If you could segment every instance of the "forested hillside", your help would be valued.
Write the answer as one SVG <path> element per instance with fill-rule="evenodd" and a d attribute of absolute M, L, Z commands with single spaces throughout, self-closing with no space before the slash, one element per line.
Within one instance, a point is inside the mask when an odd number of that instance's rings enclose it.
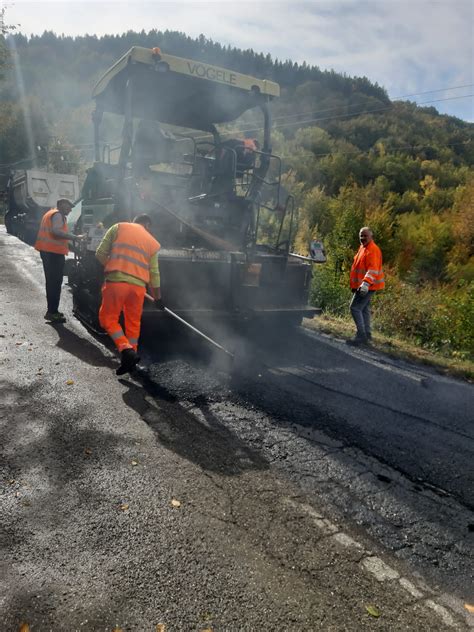
<path fill-rule="evenodd" d="M 0 163 L 14 163 L 35 154 L 40 163 L 48 161 L 50 169 L 82 173 L 91 159 L 90 93 L 99 75 L 133 45 L 161 47 L 165 52 L 208 62 L 259 77 L 273 79 L 282 85 L 282 98 L 272 105 L 274 124 L 273 150 L 283 158 L 286 185 L 298 201 L 298 228 L 294 244 L 297 251 L 304 253 L 311 237 L 324 239 L 329 257 L 327 265 L 317 267 L 313 289 L 313 301 L 332 313 L 347 314 L 348 272 L 357 241 L 358 228 L 369 223 L 384 254 L 388 290 L 375 302 L 376 323 L 384 332 L 402 335 L 422 344 L 467 358 L 474 353 L 474 175 L 474 125 L 439 113 L 432 107 L 419 107 L 408 101 L 391 102 L 384 89 L 365 78 L 354 78 L 287 61 L 274 60 L 269 56 L 222 46 L 201 36 L 197 41 L 179 33 L 154 31 L 102 37 L 59 37 L 51 33 L 29 39 L 17 34 L 11 40 L 12 54 L 0 85 Z M 25 111 L 30 121 L 25 125 Z"/>

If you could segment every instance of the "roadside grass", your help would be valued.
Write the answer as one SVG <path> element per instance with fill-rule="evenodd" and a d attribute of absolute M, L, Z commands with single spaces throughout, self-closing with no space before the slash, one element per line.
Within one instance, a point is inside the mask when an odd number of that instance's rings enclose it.
<path fill-rule="evenodd" d="M 440 373 L 465 379 L 471 382 L 474 381 L 474 362 L 467 359 L 463 359 L 422 348 L 409 341 L 393 336 L 389 336 L 373 331 L 372 347 L 392 357 L 435 367 Z M 305 319 L 303 325 L 312 330 L 328 334 L 341 339 L 348 339 L 353 337 L 355 332 L 354 325 L 351 320 L 326 314 L 322 314 L 311 319 Z"/>

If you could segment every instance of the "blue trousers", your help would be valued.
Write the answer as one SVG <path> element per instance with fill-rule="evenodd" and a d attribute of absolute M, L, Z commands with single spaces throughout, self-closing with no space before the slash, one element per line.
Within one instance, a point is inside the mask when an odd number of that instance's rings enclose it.
<path fill-rule="evenodd" d="M 367 294 L 363 295 L 358 292 L 354 292 L 350 305 L 350 311 L 356 325 L 358 338 L 366 339 L 371 337 L 371 322 L 370 303 L 374 292 L 370 290 Z"/>

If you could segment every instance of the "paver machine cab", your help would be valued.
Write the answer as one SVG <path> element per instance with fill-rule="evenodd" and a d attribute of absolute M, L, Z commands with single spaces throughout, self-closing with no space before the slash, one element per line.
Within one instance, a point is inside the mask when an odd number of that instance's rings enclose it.
<path fill-rule="evenodd" d="M 106 229 L 118 221 L 131 221 L 136 214 L 147 213 L 153 218 L 153 232 L 162 246 L 159 255 L 163 304 L 192 321 L 213 317 L 259 320 L 274 319 L 297 325 L 304 315 L 312 316 L 314 312 L 307 304 L 312 264 L 289 253 L 294 222 L 293 199 L 283 194 L 280 159 L 271 151 L 269 102 L 280 94 L 278 84 L 214 66 L 165 54 L 159 50 L 134 47 L 106 72 L 94 89 L 95 164 L 88 172 L 82 194 L 82 212 L 75 230 L 89 236 L 76 253 L 73 267 L 69 272 L 76 314 L 96 327 L 102 274 L 94 252 Z M 259 113 L 260 141 L 248 138 L 229 138 L 225 126 L 242 115 L 251 116 L 252 111 Z M 101 135 L 106 126 L 111 130 L 118 120 L 121 128 L 121 141 L 116 147 L 106 143 Z M 144 312 L 144 318 L 159 318 L 159 311 Z"/>

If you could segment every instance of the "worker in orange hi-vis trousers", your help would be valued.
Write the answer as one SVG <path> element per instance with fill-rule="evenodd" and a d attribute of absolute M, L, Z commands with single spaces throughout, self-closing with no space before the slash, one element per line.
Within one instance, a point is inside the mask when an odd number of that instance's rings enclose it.
<path fill-rule="evenodd" d="M 99 313 L 99 322 L 111 337 L 121 355 L 121 366 L 115 371 L 118 376 L 134 369 L 139 360 L 137 350 L 146 286 L 150 284 L 152 296 L 158 301 L 161 299 L 160 280 L 157 255 L 161 245 L 151 234 L 151 218 L 144 214 L 136 217 L 132 223 L 122 222 L 114 225 L 108 230 L 97 249 L 96 256 L 104 266 L 105 280 L 102 289 L 102 301 Z M 119 321 L 122 311 L 124 315 L 125 333 Z"/>

